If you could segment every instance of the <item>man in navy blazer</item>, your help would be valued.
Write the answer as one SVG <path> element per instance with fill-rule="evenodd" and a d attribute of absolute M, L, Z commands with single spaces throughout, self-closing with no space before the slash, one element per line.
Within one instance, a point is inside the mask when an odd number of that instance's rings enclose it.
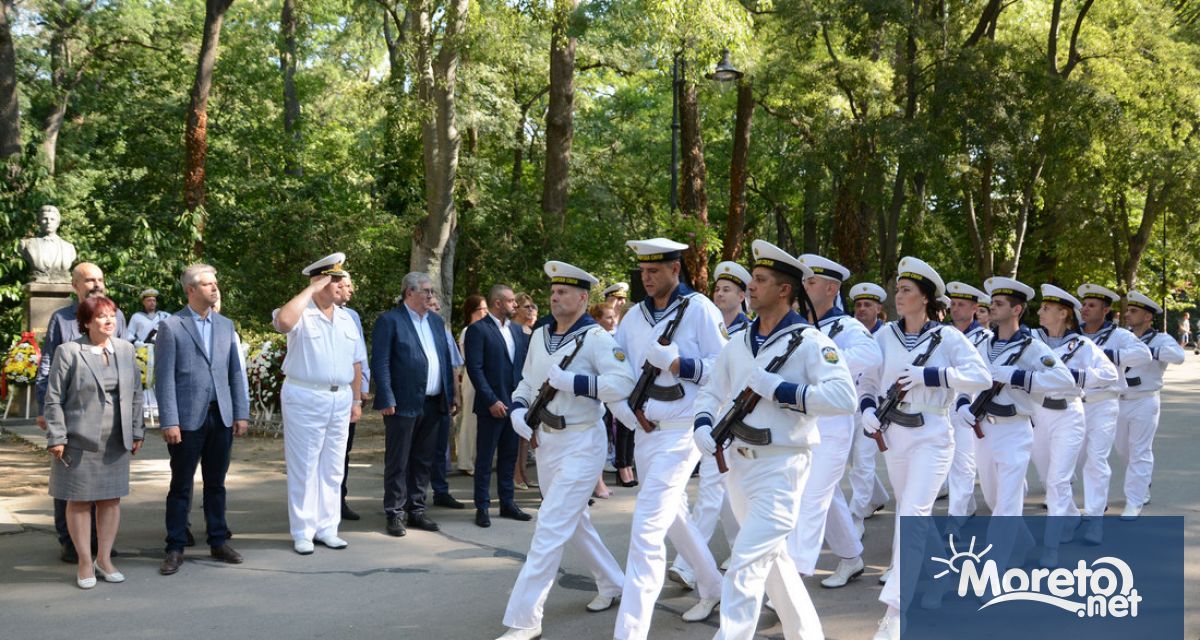
<path fill-rule="evenodd" d="M 181 566 L 196 467 L 201 465 L 203 482 L 203 505 L 211 556 L 232 564 L 242 563 L 242 557 L 227 544 L 228 530 L 225 518 L 225 477 L 229 462 L 233 435 L 244 435 L 248 427 L 249 411 L 247 393 L 232 322 L 212 309 L 220 299 L 215 270 L 210 265 L 194 264 L 184 270 L 181 280 L 188 302 L 187 306 L 159 324 L 155 352 L 155 392 L 159 405 L 160 423 L 170 456 L 171 481 L 166 500 L 166 556 L 159 570 L 164 576 L 176 573 Z"/>
<path fill-rule="evenodd" d="M 476 391 L 473 409 L 478 419 L 474 480 L 474 500 L 476 508 L 476 524 L 481 527 L 489 527 L 491 461 L 494 452 L 498 455 L 496 466 L 498 496 L 500 503 L 500 516 L 526 522 L 532 518 L 517 506 L 514 499 L 514 475 L 519 441 L 508 415 L 511 404 L 511 395 L 519 382 L 529 338 L 511 319 L 516 307 L 515 296 L 511 288 L 504 285 L 494 285 L 488 293 L 488 316 L 469 326 L 463 339 L 467 373 Z"/>
<path fill-rule="evenodd" d="M 426 515 L 426 501 L 435 449 L 438 426 L 444 415 L 456 413 L 454 402 L 453 370 L 442 318 L 429 309 L 429 301 L 434 294 L 432 279 L 426 274 L 412 271 L 403 278 L 401 303 L 377 318 L 373 330 L 370 364 L 376 390 L 373 406 L 383 415 L 385 428 L 384 508 L 387 520 L 386 531 L 396 537 L 406 535 L 405 518 L 408 526 L 428 531 L 437 531 L 439 526 Z"/>

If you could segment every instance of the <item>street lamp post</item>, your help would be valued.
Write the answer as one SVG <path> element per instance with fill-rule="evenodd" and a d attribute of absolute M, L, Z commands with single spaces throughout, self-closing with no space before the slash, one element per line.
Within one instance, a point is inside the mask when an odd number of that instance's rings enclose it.
<path fill-rule="evenodd" d="M 683 49 L 674 53 L 672 69 L 672 113 L 671 136 L 671 188 L 669 200 L 671 210 L 674 214 L 678 209 L 678 194 L 679 152 L 681 128 L 680 117 L 680 106 L 679 102 L 686 72 L 686 62 L 683 58 Z M 730 50 L 724 49 L 722 55 L 722 59 L 717 64 L 713 72 L 705 75 L 708 79 L 722 83 L 735 81 L 741 78 L 744 74 L 730 63 Z"/>

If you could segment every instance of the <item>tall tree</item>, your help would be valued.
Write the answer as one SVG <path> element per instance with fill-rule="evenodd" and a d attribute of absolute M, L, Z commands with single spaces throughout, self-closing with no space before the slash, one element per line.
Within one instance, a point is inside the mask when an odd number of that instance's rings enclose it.
<path fill-rule="evenodd" d="M 283 78 L 283 121 L 285 141 L 289 148 L 285 156 L 285 173 L 297 177 L 303 176 L 303 168 L 301 160 L 300 104 L 296 89 L 295 78 L 297 66 L 297 29 L 298 25 L 297 0 L 283 0 L 280 19 L 281 33 L 279 52 L 281 70 Z"/>
<path fill-rule="evenodd" d="M 697 87 L 694 81 L 686 80 L 679 85 L 680 132 L 681 154 L 680 204 L 682 215 L 690 220 L 694 229 L 700 230 L 708 227 L 708 201 L 706 189 L 707 176 Z M 699 291 L 707 291 L 708 277 L 708 247 L 703 235 L 697 231 L 689 244 L 689 248 L 685 253 L 685 259 L 691 278 L 689 285 Z"/>
<path fill-rule="evenodd" d="M 186 160 L 184 179 L 184 201 L 187 211 L 194 213 L 205 204 L 205 173 L 208 144 L 207 137 L 208 105 L 220 36 L 224 17 L 234 0 L 206 0 L 206 8 L 202 39 L 196 72 L 191 92 L 185 132 Z M 196 240 L 192 249 L 197 258 L 203 256 L 206 216 L 202 212 L 196 224 Z"/>
<path fill-rule="evenodd" d="M 15 0 L 0 0 L 0 160 L 4 160 L 21 152 L 19 97 L 17 81 L 15 48 L 12 34 L 10 16 L 15 14 Z"/>
<path fill-rule="evenodd" d="M 738 83 L 732 156 L 730 166 L 730 188 L 728 214 L 726 220 L 722 254 L 723 260 L 737 261 L 741 254 L 745 224 L 747 182 L 749 175 L 749 152 L 751 137 L 751 126 L 756 104 L 750 81 L 743 79 Z"/>
<path fill-rule="evenodd" d="M 542 208 L 546 218 L 546 234 L 548 238 L 560 238 L 565 224 L 568 196 L 570 159 L 574 130 L 574 85 L 576 38 L 569 34 L 570 22 L 573 13 L 578 6 L 579 0 L 555 0 L 552 24 L 550 55 L 550 75 L 549 102 L 546 117 L 546 161 L 543 187 Z"/>

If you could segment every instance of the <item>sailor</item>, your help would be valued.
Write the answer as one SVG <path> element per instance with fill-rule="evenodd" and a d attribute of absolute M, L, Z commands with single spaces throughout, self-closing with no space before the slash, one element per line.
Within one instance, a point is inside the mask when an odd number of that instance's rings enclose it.
<path fill-rule="evenodd" d="M 912 536 L 917 546 L 900 549 L 900 518 L 904 516 L 930 516 L 938 493 L 947 476 L 953 456 L 954 438 L 947 415 L 956 393 L 974 394 L 992 385 L 984 359 L 962 333 L 935 321 L 938 297 L 944 293 L 944 282 L 934 268 L 915 257 L 905 257 L 900 261 L 894 298 L 899 318 L 874 333 L 883 357 L 883 366 L 865 372 L 859 382 L 861 420 L 865 433 L 883 441 L 888 449 L 884 456 L 896 501 L 896 525 L 893 532 L 892 563 L 899 573 L 886 581 L 880 599 L 888 608 L 874 637 L 878 640 L 899 640 L 900 634 L 901 572 L 917 571 L 924 556 L 924 535 Z M 895 409 L 879 416 L 876 409 L 885 409 L 901 389 L 906 393 Z"/>
<path fill-rule="evenodd" d="M 1119 379 L 1106 391 L 1088 392 L 1085 396 L 1085 415 L 1086 431 L 1083 449 L 1084 453 L 1076 467 L 1083 477 L 1084 493 L 1084 516 L 1089 519 L 1083 535 L 1084 541 L 1099 545 L 1103 540 L 1102 517 L 1107 509 L 1111 470 L 1108 460 L 1114 443 L 1121 403 L 1120 396 L 1127 388 L 1128 369 L 1147 365 L 1153 362 L 1153 356 L 1148 347 L 1131 332 L 1114 324 L 1111 320 L 1111 305 L 1120 300 L 1120 296 L 1110 289 L 1093 283 L 1086 283 L 1078 287 L 1077 294 L 1080 301 L 1081 333 L 1095 343 L 1116 367 Z"/>
<path fill-rule="evenodd" d="M 603 424 L 604 403 L 626 400 L 635 382 L 626 357 L 613 338 L 587 313 L 589 290 L 599 281 L 586 271 L 560 261 L 548 261 L 543 267 L 550 280 L 550 309 L 553 320 L 535 330 L 524 362 L 521 380 L 513 394 L 512 424 L 518 435 L 537 444 L 536 462 L 542 495 L 542 502 L 529 552 L 509 598 L 503 622 L 510 629 L 500 638 L 524 640 L 541 637 L 544 601 L 556 579 L 563 552 L 569 541 L 593 574 L 599 593 L 586 607 L 593 612 L 608 609 L 621 592 L 624 577 L 614 557 L 604 545 L 588 517 L 588 500 L 604 465 L 607 444 Z M 530 408 L 538 410 L 535 433 L 527 418 Z M 539 407 L 538 399 L 548 392 L 554 397 Z"/>
<path fill-rule="evenodd" d="M 848 504 L 855 529 L 860 540 L 865 530 L 864 520 L 872 518 L 891 498 L 876 472 L 876 456 L 879 450 L 870 438 L 855 437 L 852 444 L 850 468 L 847 473 L 852 491 L 852 496 Z M 883 302 L 887 299 L 886 291 L 877 284 L 866 282 L 852 286 L 849 295 L 856 319 L 866 327 L 873 336 L 884 324 Z M 858 413 L 854 415 L 857 428 L 856 435 L 862 431 Z M 856 386 L 861 378 L 861 373 L 855 380 Z M 835 494 L 835 506 L 838 499 Z"/>
<path fill-rule="evenodd" d="M 992 330 L 992 325 L 990 317 L 991 305 L 991 297 L 985 295 L 979 299 L 976 314 L 976 322 L 988 330 Z"/>
<path fill-rule="evenodd" d="M 619 640 L 643 640 L 648 636 L 654 605 L 666 577 L 666 537 L 670 528 L 673 545 L 688 561 L 695 575 L 700 601 L 682 615 L 686 622 L 704 621 L 719 602 L 722 579 L 705 540 L 688 519 L 684 506 L 687 481 L 701 456 L 691 437 L 693 405 L 700 387 L 707 382 L 717 356 L 726 343 L 721 313 L 708 299 L 680 282 L 682 252 L 688 245 L 661 238 L 627 242 L 636 255 L 647 297 L 624 315 L 615 339 L 640 377 L 658 372 L 648 387 L 641 415 L 635 414 L 632 404 L 639 399 L 608 403 L 611 413 L 624 427 L 636 432 L 635 457 L 642 484 L 633 513 L 625 580 L 613 636 Z M 670 329 L 672 338 L 665 346 L 659 342 Z"/>
<path fill-rule="evenodd" d="M 947 481 L 949 498 L 948 516 L 963 518 L 973 516 L 976 510 L 975 489 L 976 466 L 975 461 L 975 439 L 972 434 L 955 433 L 955 453 Z M 980 300 L 989 297 L 983 291 L 961 282 L 953 281 L 947 284 L 947 296 L 950 300 L 949 313 L 953 325 L 959 330 L 977 347 L 992 337 L 992 331 L 975 321 Z"/>
<path fill-rule="evenodd" d="M 741 525 L 723 583 L 718 639 L 753 639 L 765 592 L 769 594 L 786 638 L 823 638 L 820 621 L 787 549 L 787 537 L 795 531 L 815 446 L 822 441 L 816 417 L 850 415 L 856 407 L 852 377 L 834 342 L 813 327 L 790 307 L 798 299 L 804 309 L 812 310 L 801 283 L 812 273 L 798 259 L 765 241 L 757 240 L 751 245 L 755 260 L 749 295 L 757 318 L 721 352 L 708 385 L 703 387 L 696 405 L 696 443 L 710 458 L 717 450 L 712 427 L 721 422 L 725 407 L 748 390 L 760 397 L 753 410 L 732 424 L 732 443 L 723 453 L 729 464 L 728 483 L 731 499 Z"/>
<path fill-rule="evenodd" d="M 853 412 L 819 417 L 816 421 L 821 444 L 812 452 L 810 474 L 803 493 L 796 530 L 789 539 L 789 552 L 800 575 L 813 576 L 824 539 L 840 562 L 832 575 L 821 584 L 827 588 L 841 587 L 864 571 L 861 540 L 838 485 L 845 472 L 856 430 Z M 812 305 L 815 326 L 835 343 L 838 356 L 845 364 L 854 380 L 859 379 L 867 369 L 878 368 L 882 363 L 882 355 L 870 332 L 859 322 L 844 312 L 841 302 L 841 286 L 852 274 L 843 265 L 816 254 L 803 254 L 798 259 L 812 274 L 804 279 L 804 290 Z M 830 508 L 835 500 L 839 506 Z"/>
<path fill-rule="evenodd" d="M 123 337 L 125 340 L 139 344 L 151 342 L 159 322 L 171 315 L 167 312 L 158 309 L 159 292 L 155 289 L 149 288 L 142 291 L 140 297 L 143 310 L 133 314 Z"/>
<path fill-rule="evenodd" d="M 609 286 L 603 290 L 602 294 L 605 304 L 615 309 L 619 316 L 623 314 L 628 295 L 629 287 L 628 283 L 623 282 L 619 282 Z"/>
<path fill-rule="evenodd" d="M 1139 516 L 1144 505 L 1150 502 L 1150 488 L 1154 463 L 1152 446 L 1160 417 L 1160 394 L 1163 384 L 1163 374 L 1169 364 L 1182 364 L 1186 358 L 1183 349 L 1169 334 L 1152 329 L 1155 315 L 1163 312 L 1162 307 L 1147 296 L 1137 291 L 1130 291 L 1126 296 L 1124 318 L 1129 329 L 1150 351 L 1152 362 L 1127 368 L 1125 380 L 1127 387 L 1122 395 L 1114 443 L 1117 454 L 1127 461 L 1124 489 L 1126 502 L 1121 519 L 1132 520 Z"/>
<path fill-rule="evenodd" d="M 720 473 L 713 456 L 702 456 L 700 463 L 700 478 L 695 504 L 692 508 L 690 518 L 706 542 L 711 540 L 719 520 L 730 547 L 737 533 L 737 525 L 726 494 L 724 475 Z M 727 335 L 731 337 L 749 327 L 749 318 L 745 315 L 746 305 L 746 290 L 751 278 L 750 273 L 736 262 L 724 261 L 716 265 L 712 301 L 722 314 Z M 668 572 L 668 578 L 687 589 L 694 589 L 695 583 L 690 567 L 682 555 L 678 554 Z"/>
<path fill-rule="evenodd" d="M 1034 330 L 1034 336 L 1050 347 L 1070 371 L 1076 383 L 1071 392 L 1047 394 L 1032 416 L 1034 428 L 1032 460 L 1045 489 L 1048 515 L 1056 517 L 1048 520 L 1041 566 L 1056 567 L 1058 544 L 1073 539 L 1074 526 L 1065 526 L 1064 517 L 1077 519 L 1080 513 L 1072 494 L 1071 481 L 1082 449 L 1086 427 L 1082 398 L 1086 392 L 1107 390 L 1117 379 L 1117 370 L 1099 348 L 1079 333 L 1078 312 L 1081 303 L 1067 291 L 1050 284 L 1042 284 L 1041 289 L 1042 303 L 1038 310 L 1040 327 Z"/>

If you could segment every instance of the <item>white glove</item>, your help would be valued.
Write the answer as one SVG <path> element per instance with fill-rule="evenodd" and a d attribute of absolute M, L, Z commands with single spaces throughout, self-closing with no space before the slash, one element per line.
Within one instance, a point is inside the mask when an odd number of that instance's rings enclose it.
<path fill-rule="evenodd" d="M 636 417 L 626 401 L 622 400 L 614 403 L 608 404 L 607 406 L 615 419 L 626 428 L 631 431 L 636 431 L 639 425 Z"/>
<path fill-rule="evenodd" d="M 995 365 L 991 367 L 991 372 L 993 380 L 1005 384 L 1011 384 L 1012 378 L 1018 367 L 1006 365 Z"/>
<path fill-rule="evenodd" d="M 575 375 L 564 370 L 555 363 L 549 370 L 547 379 L 551 387 L 558 390 L 574 394 L 574 385 Z"/>
<path fill-rule="evenodd" d="M 664 346 L 655 341 L 650 345 L 650 349 L 647 353 L 647 361 L 659 369 L 665 372 L 669 372 L 671 366 L 679 357 L 679 352 L 678 348 L 674 343 Z"/>
<path fill-rule="evenodd" d="M 970 412 L 970 405 L 964 404 L 955 410 L 951 417 L 952 422 L 956 427 L 972 429 L 975 421 L 974 415 Z"/>
<path fill-rule="evenodd" d="M 527 409 L 522 407 L 512 408 L 509 414 L 514 430 L 518 436 L 526 440 L 530 440 L 533 433 L 532 428 L 526 423 Z"/>
<path fill-rule="evenodd" d="M 784 380 L 781 376 L 767 371 L 763 367 L 758 367 L 752 373 L 748 382 L 748 386 L 757 394 L 769 400 L 773 400 L 776 389 Z"/>
<path fill-rule="evenodd" d="M 876 410 L 872 407 L 865 408 L 861 415 L 861 423 L 863 428 L 867 435 L 871 435 L 880 430 L 881 422 L 876 415 Z"/>
<path fill-rule="evenodd" d="M 903 390 L 908 391 L 917 386 L 925 386 L 924 377 L 924 367 L 912 365 L 907 365 L 897 381 Z"/>
<path fill-rule="evenodd" d="M 717 449 L 717 445 L 711 434 L 713 430 L 711 426 L 705 425 L 694 430 L 693 437 L 694 441 L 697 447 L 704 453 L 710 455 L 714 455 Z"/>

